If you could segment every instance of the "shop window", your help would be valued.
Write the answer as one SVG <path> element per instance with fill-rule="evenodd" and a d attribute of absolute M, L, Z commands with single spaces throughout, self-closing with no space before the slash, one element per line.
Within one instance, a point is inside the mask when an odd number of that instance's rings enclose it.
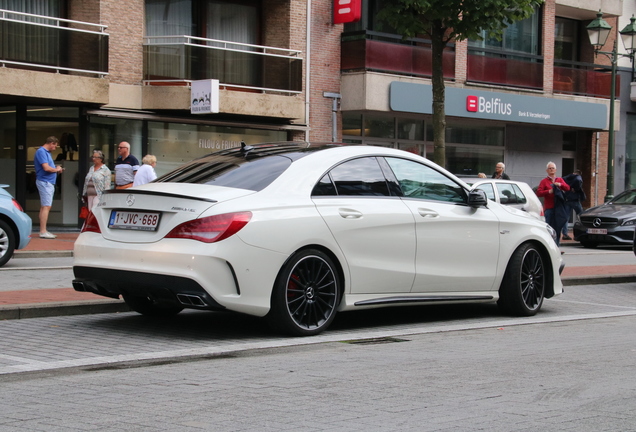
<path fill-rule="evenodd" d="M 504 128 L 500 127 L 474 126 L 467 127 L 452 123 L 447 123 L 445 139 L 446 143 L 471 144 L 493 146 L 504 146 Z M 433 141 L 434 137 L 432 123 L 427 124 L 427 141 Z"/>
<path fill-rule="evenodd" d="M 386 138 L 395 138 L 395 119 L 392 117 L 377 116 L 373 116 L 365 115 L 365 137 Z"/>
<path fill-rule="evenodd" d="M 504 160 L 504 152 L 503 148 L 494 148 L 464 145 L 460 146 L 446 144 L 446 168 L 451 172 L 457 175 L 464 176 L 475 177 L 481 172 L 491 174 L 497 162 Z"/>
<path fill-rule="evenodd" d="M 0 135 L 3 144 L 0 148 L 0 184 L 9 184 L 7 191 L 15 197 L 16 195 L 16 106 L 5 106 L 0 108 Z"/>
<path fill-rule="evenodd" d="M 248 144 L 253 144 L 265 142 L 278 142 L 287 141 L 287 132 L 243 128 L 156 122 L 148 122 L 148 152 L 155 155 L 159 160 L 155 171 L 159 176 L 168 172 L 195 158 L 220 150 L 239 147 L 242 141 Z"/>
<path fill-rule="evenodd" d="M 416 140 L 420 140 L 420 141 L 424 139 L 424 124 L 423 120 L 398 118 L 398 131 L 397 138 L 400 139 Z"/>
<path fill-rule="evenodd" d="M 362 114 L 358 114 L 342 113 L 342 131 L 343 135 L 358 136 L 362 136 Z"/>
<path fill-rule="evenodd" d="M 576 149 L 577 133 L 574 131 L 567 131 L 563 133 L 563 137 L 562 150 L 565 151 L 576 151 Z"/>

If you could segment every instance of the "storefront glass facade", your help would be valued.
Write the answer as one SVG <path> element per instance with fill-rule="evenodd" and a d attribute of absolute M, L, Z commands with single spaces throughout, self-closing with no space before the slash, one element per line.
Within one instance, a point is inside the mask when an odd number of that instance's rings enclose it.
<path fill-rule="evenodd" d="M 411 117 L 398 117 L 376 113 L 371 114 L 349 113 L 343 113 L 343 138 L 344 142 L 359 143 L 397 148 L 421 155 L 425 157 L 433 154 L 433 133 L 432 124 L 428 121 Z M 486 126 L 461 122 L 448 121 L 446 132 L 446 168 L 455 174 L 475 176 L 480 172 L 490 173 L 497 162 L 502 161 L 504 157 L 505 128 L 501 126 Z"/>

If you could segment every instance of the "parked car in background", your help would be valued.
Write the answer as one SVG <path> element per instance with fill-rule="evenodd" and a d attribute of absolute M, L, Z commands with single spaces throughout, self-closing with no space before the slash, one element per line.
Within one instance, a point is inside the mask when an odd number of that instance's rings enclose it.
<path fill-rule="evenodd" d="M 14 250 L 23 248 L 27 246 L 31 238 L 32 222 L 30 217 L 25 213 L 20 205 L 5 188 L 10 187 L 4 184 L 0 186 L 0 267 L 6 264 L 14 254 Z"/>
<path fill-rule="evenodd" d="M 480 189 L 484 191 L 489 199 L 501 204 L 524 210 L 538 219 L 545 220 L 543 212 L 543 205 L 530 186 L 526 182 L 498 179 L 480 179 L 471 183 L 473 189 Z"/>
<path fill-rule="evenodd" d="M 577 218 L 574 225 L 574 239 L 579 242 L 585 247 L 594 248 L 601 244 L 618 245 L 631 245 L 634 241 L 634 231 L 636 224 L 636 188 L 621 193 L 608 202 L 598 206 L 583 211 Z"/>
<path fill-rule="evenodd" d="M 289 142 L 249 146 L 217 152 L 190 162 L 148 184 L 131 189 L 106 191 L 87 219 L 74 246 L 74 289 L 115 298 L 122 296 L 130 308 L 142 314 L 160 316 L 178 313 L 184 308 L 232 311 L 266 317 L 273 327 L 293 335 L 315 335 L 327 329 L 338 311 L 405 305 L 480 302 L 496 302 L 507 314 L 529 316 L 538 313 L 544 299 L 561 293 L 562 258 L 554 240 L 556 233 L 545 223 L 487 200 L 483 190 L 470 191 L 467 184 L 425 158 L 400 150 L 372 146 L 320 145 Z"/>

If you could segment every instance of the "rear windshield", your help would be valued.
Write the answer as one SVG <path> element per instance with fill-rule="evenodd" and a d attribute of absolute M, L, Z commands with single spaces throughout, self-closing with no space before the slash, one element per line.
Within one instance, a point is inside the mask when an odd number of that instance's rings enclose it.
<path fill-rule="evenodd" d="M 202 184 L 231 187 L 256 191 L 262 190 L 282 174 L 293 163 L 291 158 L 280 155 L 276 155 L 253 159 L 247 159 L 231 156 L 220 156 L 213 156 L 193 161 L 158 178 L 155 182 L 187 183 Z"/>

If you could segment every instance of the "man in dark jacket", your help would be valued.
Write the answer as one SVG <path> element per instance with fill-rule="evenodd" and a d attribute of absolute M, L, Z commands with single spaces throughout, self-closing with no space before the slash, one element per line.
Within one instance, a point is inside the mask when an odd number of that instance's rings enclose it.
<path fill-rule="evenodd" d="M 565 201 L 568 218 L 572 213 L 572 209 L 575 213 L 578 216 L 582 211 L 581 201 L 585 201 L 586 196 L 582 189 L 582 185 L 583 183 L 580 170 L 576 170 L 571 174 L 567 175 L 563 179 L 570 187 L 570 191 L 565 193 Z M 569 240 L 573 239 L 568 234 L 568 225 L 566 221 L 563 227 L 562 234 L 562 240 Z"/>
<path fill-rule="evenodd" d="M 493 179 L 504 179 L 509 180 L 510 178 L 505 172 L 505 164 L 502 162 L 500 162 L 496 164 L 496 169 L 492 176 Z"/>

